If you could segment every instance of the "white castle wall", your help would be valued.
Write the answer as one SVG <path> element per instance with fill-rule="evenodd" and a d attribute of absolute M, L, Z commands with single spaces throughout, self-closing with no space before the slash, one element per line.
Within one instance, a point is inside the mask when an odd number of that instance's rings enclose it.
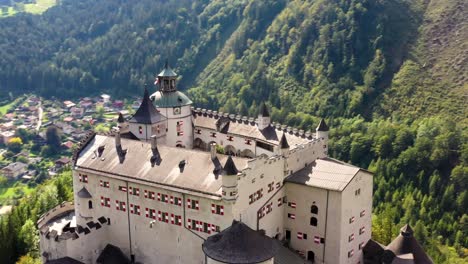
<path fill-rule="evenodd" d="M 180 114 L 174 114 L 174 108 L 157 108 L 158 111 L 167 118 L 166 124 L 167 122 L 166 144 L 173 147 L 180 146 L 191 149 L 193 146 L 193 126 L 191 106 L 187 105 L 181 107 Z M 183 131 L 183 135 L 177 136 L 177 122 L 180 121 L 184 122 L 181 126 L 181 131 Z"/>

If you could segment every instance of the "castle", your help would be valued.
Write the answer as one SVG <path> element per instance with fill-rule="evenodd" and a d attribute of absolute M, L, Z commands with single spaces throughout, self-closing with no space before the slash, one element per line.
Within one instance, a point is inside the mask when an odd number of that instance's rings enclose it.
<path fill-rule="evenodd" d="M 91 134 L 83 140 L 74 156 L 73 173 L 74 202 L 60 205 L 43 215 L 38 221 L 41 255 L 45 263 L 303 263 L 307 261 L 317 263 L 363 263 L 363 249 L 371 237 L 372 193 L 373 175 L 368 171 L 328 157 L 328 144 L 329 128 L 323 119 L 312 133 L 272 123 L 267 106 L 263 103 L 257 119 L 192 107 L 192 101 L 176 88 L 177 74 L 167 66 L 157 77 L 158 91 L 152 94 L 146 88 L 141 105 L 131 119 L 127 120 L 120 114 L 117 127 L 112 135 Z"/>

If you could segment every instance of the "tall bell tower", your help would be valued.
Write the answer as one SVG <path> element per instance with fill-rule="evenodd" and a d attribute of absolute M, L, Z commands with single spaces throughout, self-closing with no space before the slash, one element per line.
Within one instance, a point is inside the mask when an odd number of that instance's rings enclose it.
<path fill-rule="evenodd" d="M 169 146 L 187 148 L 193 148 L 193 124 L 191 107 L 192 101 L 183 93 L 177 90 L 176 84 L 178 75 L 170 68 L 168 62 L 166 61 L 164 68 L 158 75 L 155 83 L 158 89 L 155 93 L 150 96 L 151 100 L 158 111 L 168 119 L 166 121 L 167 125 L 166 144 Z"/>

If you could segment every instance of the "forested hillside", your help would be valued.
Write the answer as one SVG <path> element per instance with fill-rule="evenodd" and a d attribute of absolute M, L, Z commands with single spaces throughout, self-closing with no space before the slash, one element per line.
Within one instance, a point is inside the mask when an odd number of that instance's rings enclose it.
<path fill-rule="evenodd" d="M 467 0 L 230 0 L 170 1 L 138 0 L 133 1 L 115 0 L 65 0 L 40 16 L 22 14 L 0 20 L 0 97 L 32 91 L 45 96 L 76 97 L 106 92 L 118 97 L 140 94 L 144 83 L 152 82 L 167 58 L 180 75 L 179 88 L 188 91 L 197 106 L 254 116 L 261 102 L 266 100 L 274 121 L 312 131 L 319 119 L 325 117 L 331 128 L 331 156 L 375 171 L 373 237 L 386 244 L 397 232 L 399 227 L 408 222 L 415 226 L 415 233 L 436 263 L 464 263 L 468 254 L 468 197 L 467 62 L 468 29 Z"/>

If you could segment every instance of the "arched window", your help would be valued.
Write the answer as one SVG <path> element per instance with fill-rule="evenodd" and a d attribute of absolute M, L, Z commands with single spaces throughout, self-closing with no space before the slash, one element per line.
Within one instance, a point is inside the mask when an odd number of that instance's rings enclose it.
<path fill-rule="evenodd" d="M 313 226 L 317 226 L 317 223 L 318 221 L 316 217 L 311 217 L 310 220 L 310 225 Z"/>
<path fill-rule="evenodd" d="M 88 205 L 89 209 L 93 209 L 93 205 L 91 199 L 89 202 L 88 200 Z"/>
<path fill-rule="evenodd" d="M 318 214 L 318 207 L 316 205 L 312 205 L 311 208 L 311 213 L 314 214 Z"/>

